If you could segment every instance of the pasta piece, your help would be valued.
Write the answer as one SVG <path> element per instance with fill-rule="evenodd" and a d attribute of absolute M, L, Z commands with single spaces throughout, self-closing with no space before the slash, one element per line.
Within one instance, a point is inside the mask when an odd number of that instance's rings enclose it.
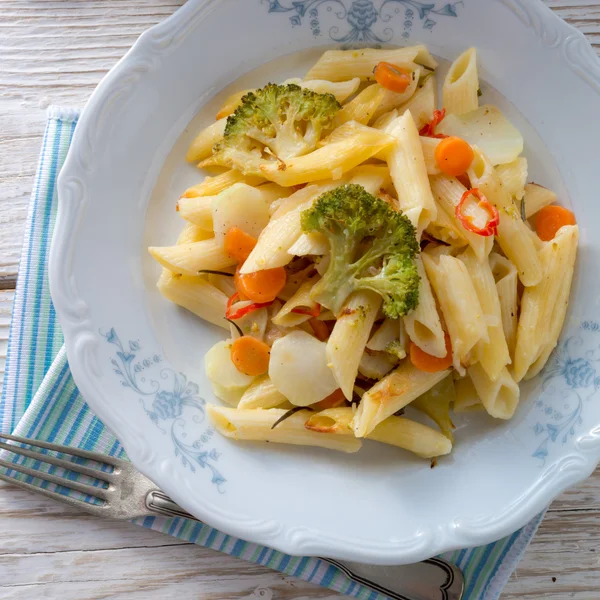
<path fill-rule="evenodd" d="M 249 93 L 256 91 L 253 89 L 246 89 L 241 91 L 236 92 L 227 97 L 220 109 L 217 113 L 215 117 L 218 120 L 222 119 L 230 115 L 238 108 L 241 103 L 243 97 Z"/>
<path fill-rule="evenodd" d="M 327 364 L 326 343 L 320 341 L 303 331 L 294 331 L 273 342 L 269 370 L 269 376 L 277 389 L 295 406 L 306 406 L 316 403 L 333 393 L 339 386 Z"/>
<path fill-rule="evenodd" d="M 274 427 L 278 420 L 286 415 L 286 410 L 274 408 L 265 410 L 251 410 L 220 407 L 208 404 L 206 409 L 218 432 L 233 440 L 259 441 L 308 446 L 315 446 L 350 453 L 356 452 L 362 447 L 362 442 L 352 436 L 344 436 L 328 433 L 318 433 L 305 428 L 307 413 L 302 411 L 287 417 Z"/>
<path fill-rule="evenodd" d="M 521 312 L 518 326 L 514 365 L 514 374 L 517 382 L 524 378 L 532 366 L 542 357 L 547 358 L 557 342 L 564 321 L 577 250 L 578 226 L 567 226 L 560 229 L 555 238 L 546 244 L 540 253 L 543 273 L 543 277 L 538 285 L 525 289 L 521 302 Z M 537 362 L 536 369 L 540 368 Z M 557 304 L 562 300 L 562 305 Z"/>
<path fill-rule="evenodd" d="M 501 164 L 510 163 L 517 159 L 523 151 L 524 143 L 521 133 L 507 120 L 499 109 L 493 106 L 485 105 L 474 111 L 460 116 L 450 114 L 441 122 L 436 131 L 445 135 L 461 137 L 470 144 L 475 145 L 488 157 L 494 166 Z"/>
<path fill-rule="evenodd" d="M 382 301 L 381 296 L 373 292 L 367 291 L 354 292 L 349 298 L 336 322 L 327 344 L 326 352 L 328 364 L 338 385 L 348 400 L 352 399 L 354 384 L 361 358 Z"/>
<path fill-rule="evenodd" d="M 446 349 L 445 338 L 437 308 L 436 301 L 433 295 L 430 282 L 424 268 L 421 257 L 416 257 L 416 263 L 420 277 L 419 292 L 419 303 L 413 311 L 403 318 L 403 322 L 410 340 L 425 352 L 439 358 L 446 356 Z"/>
<path fill-rule="evenodd" d="M 467 190 L 457 179 L 449 177 L 445 175 L 440 175 L 431 177 L 430 181 L 433 194 L 439 205 L 444 211 L 448 217 L 464 237 L 469 245 L 473 250 L 479 261 L 483 260 L 487 257 L 491 250 L 493 245 L 493 237 L 484 237 L 467 230 L 456 216 L 456 207 L 460 202 L 463 195 Z M 466 207 L 465 213 L 473 217 L 476 223 L 484 223 L 488 216 L 486 212 L 475 204 Z"/>
<path fill-rule="evenodd" d="M 463 262 L 451 256 L 443 255 L 434 258 L 429 252 L 423 252 L 422 257 L 426 272 L 437 297 L 448 331 L 452 343 L 453 363 L 459 373 L 464 373 L 463 366 L 470 362 L 470 353 L 480 341 L 488 342 L 489 340 L 484 313 L 468 271 Z"/>
<path fill-rule="evenodd" d="M 398 117 L 398 110 L 394 109 L 377 117 L 373 123 L 372 127 L 379 130 L 385 131 L 390 124 Z"/>
<path fill-rule="evenodd" d="M 456 394 L 452 374 L 448 376 L 412 402 L 410 406 L 418 410 L 423 413 L 436 423 L 444 436 L 454 443 L 453 431 L 455 428 L 450 416 L 450 407 L 455 402 Z"/>
<path fill-rule="evenodd" d="M 439 144 L 443 140 L 429 137 L 420 137 L 421 144 L 426 167 L 428 175 L 437 175 L 441 173 L 441 171 L 438 165 L 435 155 L 436 150 Z"/>
<path fill-rule="evenodd" d="M 525 186 L 525 193 L 524 197 L 525 209 L 525 215 L 528 219 L 534 215 L 540 210 L 546 206 L 556 203 L 557 199 L 556 194 L 547 188 L 536 184 L 530 183 Z"/>
<path fill-rule="evenodd" d="M 227 296 L 200 277 L 190 277 L 173 275 L 170 271 L 165 270 L 158 283 L 158 289 L 163 296 L 172 302 L 186 309 L 207 321 L 228 330 L 230 326 L 224 318 L 227 304 Z"/>
<path fill-rule="evenodd" d="M 430 389 L 449 374 L 449 370 L 431 374 L 420 371 L 414 367 L 410 361 L 406 360 L 396 369 L 379 382 L 364 394 L 353 419 L 352 426 L 357 437 L 366 437 L 383 421 L 409 404 L 418 397 Z"/>
<path fill-rule="evenodd" d="M 324 255 L 329 251 L 329 243 L 323 235 L 317 232 L 313 233 L 301 234 L 297 241 L 292 245 L 287 253 L 293 256 Z"/>
<path fill-rule="evenodd" d="M 196 242 L 212 238 L 212 232 L 206 230 L 192 223 L 187 223 L 184 227 L 177 239 L 177 244 L 184 244 Z"/>
<path fill-rule="evenodd" d="M 237 291 L 235 287 L 234 277 L 224 276 L 211 273 L 205 276 L 209 283 L 221 291 L 229 298 Z M 232 271 L 229 268 L 228 271 Z"/>
<path fill-rule="evenodd" d="M 199 196 L 197 197 L 181 197 L 178 202 L 177 206 L 177 210 L 180 216 L 186 220 L 200 227 L 206 231 L 213 231 L 212 206 L 214 196 Z"/>
<path fill-rule="evenodd" d="M 448 439 L 431 428 L 421 424 L 402 417 L 390 417 L 375 428 L 366 438 L 391 445 L 407 450 L 423 458 L 431 458 L 447 454 L 451 451 L 452 445 Z M 352 408 L 342 407 L 322 411 L 309 417 L 304 426 L 309 430 L 322 433 L 330 433 L 338 435 L 353 435 L 351 424 L 353 413 Z"/>
<path fill-rule="evenodd" d="M 454 412 L 459 413 L 476 412 L 484 409 L 470 376 L 465 377 L 454 381 L 456 397 L 454 403 Z"/>
<path fill-rule="evenodd" d="M 437 89 L 435 76 L 430 76 L 420 89 L 406 102 L 398 108 L 398 114 L 404 114 L 407 110 L 410 111 L 417 127 L 420 131 L 430 121 L 436 107 L 435 94 Z"/>
<path fill-rule="evenodd" d="M 516 268 L 508 259 L 496 253 L 491 253 L 489 259 L 490 265 L 496 284 L 500 304 L 502 324 L 504 334 L 511 358 L 514 359 L 514 354 L 516 339 L 518 320 L 518 276 Z"/>
<path fill-rule="evenodd" d="M 302 308 L 308 310 L 316 310 L 318 305 L 310 296 L 311 291 L 314 285 L 319 278 L 315 277 L 305 281 L 272 319 L 273 323 L 281 327 L 295 327 L 307 321 L 311 318 L 311 314 L 301 313 L 293 313 L 294 309 Z"/>
<path fill-rule="evenodd" d="M 253 237 L 257 238 L 270 221 L 268 205 L 259 189 L 240 183 L 231 187 L 212 199 L 212 218 L 215 235 L 215 241 L 223 247 L 226 233 L 231 227 L 236 227 Z"/>
<path fill-rule="evenodd" d="M 277 201 L 279 201 L 288 197 L 294 192 L 293 188 L 285 188 L 274 183 L 265 183 L 256 188 L 261 194 L 265 202 L 270 205 Z"/>
<path fill-rule="evenodd" d="M 255 186 L 265 182 L 264 178 L 253 176 L 245 176 L 240 172 L 235 170 L 231 170 L 213 177 L 207 177 L 199 184 L 191 187 L 186 190 L 181 198 L 191 198 L 201 196 L 214 196 L 237 183 L 244 183 Z"/>
<path fill-rule="evenodd" d="M 430 223 L 425 232 L 434 238 L 452 246 L 457 248 L 461 248 L 469 244 L 463 234 L 466 230 L 462 227 L 460 229 L 456 223 L 457 219 L 453 219 L 446 213 L 444 209 L 438 207 L 436 219 Z"/>
<path fill-rule="evenodd" d="M 226 123 L 226 119 L 220 119 L 211 124 L 198 134 L 190 146 L 185 159 L 189 162 L 196 163 L 210 156 L 212 152 L 214 145 L 222 139 L 225 129 Z"/>
<path fill-rule="evenodd" d="M 442 91 L 443 97 L 443 105 L 450 114 L 461 115 L 476 110 L 479 106 L 479 102 L 478 93 L 480 89 L 477 65 L 477 53 L 474 48 L 470 48 L 454 61 L 450 68 L 444 83 Z"/>
<path fill-rule="evenodd" d="M 496 380 L 491 380 L 483 368 L 481 364 L 476 364 L 468 369 L 469 376 L 485 409 L 492 417 L 505 420 L 511 419 L 515 412 L 519 402 L 520 394 L 519 386 L 505 367 Z"/>
<path fill-rule="evenodd" d="M 266 409 L 275 408 L 287 402 L 287 398 L 278 391 L 273 384 L 268 375 L 264 375 L 255 379 L 242 395 L 238 405 L 238 409 Z"/>
<path fill-rule="evenodd" d="M 413 215 L 413 223 L 421 233 L 436 216 L 437 208 L 431 190 L 418 131 L 410 112 L 407 112 L 390 124 L 386 131 L 396 139 L 396 143 L 385 153 L 394 186 L 397 192 L 400 208 L 406 212 L 412 209 L 417 209 Z"/>
<path fill-rule="evenodd" d="M 283 169 L 281 162 L 262 165 L 261 170 L 265 178 L 286 187 L 327 179 L 339 180 L 342 175 L 393 144 L 394 140 L 391 136 L 372 128 L 365 127 L 354 136 L 330 143 L 306 155 L 300 156 L 288 161 Z"/>
<path fill-rule="evenodd" d="M 305 76 L 305 80 L 322 79 L 333 81 L 343 81 L 355 77 L 359 77 L 363 80 L 373 80 L 373 71 L 379 62 L 385 61 L 402 68 L 413 70 L 416 62 L 431 69 L 436 69 L 438 65 L 425 45 L 411 47 L 384 49 L 338 50 L 325 51 L 318 61 Z"/>
<path fill-rule="evenodd" d="M 490 379 L 495 381 L 505 366 L 511 363 L 508 345 L 504 333 L 502 321 L 501 305 L 498 294 L 495 281 L 488 261 L 479 262 L 472 250 L 468 249 L 458 257 L 466 266 L 487 322 L 489 341 L 482 344 L 480 356 L 480 363 Z"/>
<path fill-rule="evenodd" d="M 211 239 L 168 247 L 149 247 L 149 252 L 162 266 L 177 274 L 196 276 L 200 270 L 221 270 L 235 264 L 236 260 L 230 257 L 212 237 Z"/>
<path fill-rule="evenodd" d="M 391 183 L 391 179 L 388 168 L 384 165 L 380 166 L 374 165 L 360 165 L 347 174 L 351 177 L 350 183 L 360 185 L 368 192 L 376 196 L 381 190 L 389 187 Z"/>
<path fill-rule="evenodd" d="M 213 388 L 213 393 L 222 400 L 234 406 L 238 403 L 243 394 L 251 384 L 254 378 L 242 373 L 236 368 L 231 359 L 231 348 L 232 340 L 218 342 L 205 354 L 205 366 L 206 374 Z"/>
<path fill-rule="evenodd" d="M 500 212 L 500 219 L 496 237 L 504 253 L 517 268 L 520 280 L 526 287 L 536 285 L 540 281 L 542 273 L 535 240 L 530 229 L 516 209 L 509 194 L 502 184 L 500 178 L 488 159 L 478 148 L 474 148 L 475 157 L 468 173 L 472 186 L 479 189 Z"/>
<path fill-rule="evenodd" d="M 379 105 L 372 116 L 372 121 L 376 120 L 382 115 L 400 107 L 407 103 L 414 95 L 418 88 L 418 84 L 421 76 L 421 68 L 419 67 L 414 70 L 411 75 L 411 82 L 405 91 L 400 93 L 395 92 L 386 89 L 382 99 Z M 401 113 L 405 112 L 406 108 Z"/>
<path fill-rule="evenodd" d="M 378 84 L 373 84 L 362 90 L 355 98 L 345 105 L 335 118 L 335 126 L 338 127 L 350 121 L 354 121 L 364 125 L 366 125 L 375 117 L 376 113 L 386 96 L 387 90 Z"/>
<path fill-rule="evenodd" d="M 524 197 L 528 174 L 528 164 L 527 159 L 520 157 L 513 162 L 497 166 L 496 171 L 504 188 L 512 199 L 520 202 Z"/>

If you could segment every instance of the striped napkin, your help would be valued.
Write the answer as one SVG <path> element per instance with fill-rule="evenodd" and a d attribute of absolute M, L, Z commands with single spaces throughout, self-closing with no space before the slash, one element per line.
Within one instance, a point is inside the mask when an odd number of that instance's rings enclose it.
<path fill-rule="evenodd" d="M 48 255 L 57 207 L 56 178 L 65 158 L 78 118 L 78 111 L 50 108 L 40 160 L 32 194 L 21 261 L 8 348 L 5 379 L 0 406 L 0 431 L 123 457 L 124 451 L 117 439 L 108 431 L 88 407 L 78 391 L 70 373 L 61 330 L 49 294 L 47 268 Z M 136 520 L 137 524 L 295 576 L 352 597 L 371 600 L 385 600 L 385 596 L 350 581 L 340 570 L 318 559 L 309 557 L 293 557 L 277 551 L 233 538 L 206 525 L 183 519 L 146 518 Z M 542 514 L 524 528 L 511 536 L 487 546 L 446 553 L 443 557 L 459 566 L 466 576 L 466 600 L 493 600 L 497 598 L 533 536 L 542 518 Z"/>

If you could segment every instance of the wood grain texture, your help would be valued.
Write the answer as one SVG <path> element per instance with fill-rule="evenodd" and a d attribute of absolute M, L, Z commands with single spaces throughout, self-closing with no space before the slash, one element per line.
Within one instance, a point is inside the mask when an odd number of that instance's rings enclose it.
<path fill-rule="evenodd" d="M 128 523 L 104 521 L 0 483 L 0 599 L 60 598 L 65 600 L 106 598 L 231 600 L 236 599 L 288 600 L 333 600 L 341 597 L 301 581 Z M 48 104 L 82 107 L 100 79 L 128 49 L 142 31 L 171 14 L 183 0 L 0 0 L 0 372 L 4 364 L 13 292 L 4 289 L 14 287 L 25 218 Z M 600 471 L 582 485 L 564 494 L 552 506 L 537 535 L 501 597 L 505 600 L 599 600 L 600 591 Z M 563 18 L 582 30 L 600 53 L 600 0 L 545 0 Z"/>

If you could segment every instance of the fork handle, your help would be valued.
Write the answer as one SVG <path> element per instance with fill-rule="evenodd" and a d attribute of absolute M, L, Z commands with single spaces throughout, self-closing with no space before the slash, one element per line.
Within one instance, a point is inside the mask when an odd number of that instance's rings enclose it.
<path fill-rule="evenodd" d="M 393 567 L 368 566 L 352 562 L 321 558 L 344 572 L 351 580 L 384 594 L 395 600 L 460 600 L 463 596 L 464 586 L 462 573 L 459 569 L 443 560 L 436 558 L 412 565 Z M 151 490 L 146 497 L 146 506 L 154 514 L 169 517 L 181 517 L 201 522 L 185 511 L 160 490 Z"/>
<path fill-rule="evenodd" d="M 200 521 L 189 513 L 184 510 L 160 490 L 151 490 L 146 497 L 146 506 L 151 511 L 162 516 L 171 517 L 180 517 L 197 521 Z"/>

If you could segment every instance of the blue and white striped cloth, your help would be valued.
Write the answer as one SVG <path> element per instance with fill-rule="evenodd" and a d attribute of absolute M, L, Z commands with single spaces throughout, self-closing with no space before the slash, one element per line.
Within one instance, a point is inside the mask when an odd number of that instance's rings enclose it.
<path fill-rule="evenodd" d="M 56 177 L 64 161 L 78 118 L 76 111 L 51 108 L 31 200 L 11 326 L 3 391 L 0 403 L 0 431 L 78 447 L 118 456 L 124 455 L 121 445 L 94 415 L 81 397 L 70 374 L 62 335 L 49 294 L 47 272 L 47 261 L 56 212 Z M 295 557 L 227 536 L 208 526 L 183 519 L 146 518 L 138 521 L 139 525 L 159 531 L 278 570 L 353 597 L 371 600 L 385 600 L 384 596 L 352 582 L 339 570 L 315 558 Z M 496 600 L 541 522 L 541 515 L 523 529 L 506 538 L 487 546 L 448 553 L 443 557 L 459 566 L 466 576 L 466 600 Z"/>

